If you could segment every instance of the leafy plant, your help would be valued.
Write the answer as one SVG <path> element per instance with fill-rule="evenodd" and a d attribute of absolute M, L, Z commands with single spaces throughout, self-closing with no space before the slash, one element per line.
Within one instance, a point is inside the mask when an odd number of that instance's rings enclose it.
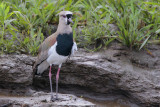
<path fill-rule="evenodd" d="M 151 34 L 155 36 L 151 37 L 156 41 L 158 38 L 159 37 L 160 39 L 160 17 L 159 19 L 160 15 L 159 11 L 160 7 L 160 2 L 157 0 L 153 1 L 155 2 L 148 2 L 150 1 L 146 2 L 143 2 L 142 8 L 144 12 L 143 11 L 144 15 L 144 19 L 146 24 L 153 24 L 152 30 L 153 34 Z"/>
<path fill-rule="evenodd" d="M 130 48 L 137 48 L 142 49 L 147 43 L 151 43 L 160 42 L 160 15 L 159 11 L 160 7 L 160 0 L 131 0 L 133 1 L 125 0 L 64 0 L 0 0 L 0 51 L 7 53 L 24 53 L 29 54 L 36 55 L 38 47 L 43 40 L 43 36 L 48 36 L 53 33 L 52 28 L 58 25 L 58 13 L 63 10 L 68 10 L 74 12 L 73 18 L 75 23 L 76 24 L 72 25 L 74 37 L 78 44 L 79 45 L 83 44 L 86 48 L 90 50 L 95 51 L 99 49 L 103 46 L 106 46 L 115 39 L 119 40 L 122 43 Z M 117 25 L 119 31 L 110 32 L 109 24 Z"/>
<path fill-rule="evenodd" d="M 123 13 L 125 13 L 126 14 L 121 14 L 114 12 L 114 10 L 110 8 L 110 12 L 113 17 L 116 21 L 116 23 L 119 29 L 118 34 L 119 34 L 118 39 L 120 41 L 131 49 L 134 47 L 139 47 L 140 50 L 147 42 L 151 35 L 151 33 L 150 29 L 153 25 L 154 24 L 150 24 L 142 26 L 141 25 L 140 21 L 143 19 L 142 10 L 137 7 L 139 6 L 135 6 L 137 5 L 132 1 L 129 3 L 132 4 L 127 6 L 123 5 L 122 8 L 123 6 Z"/>
<path fill-rule="evenodd" d="M 112 41 L 115 39 L 115 36 L 112 35 L 109 28 L 108 24 L 110 23 L 111 19 L 109 14 L 106 13 L 108 12 L 104 12 L 105 10 L 102 5 L 101 3 L 97 2 L 98 3 L 93 2 L 90 0 L 88 2 L 83 0 L 82 2 L 81 0 L 81 5 L 82 3 L 84 7 L 82 8 L 85 8 L 85 12 L 84 10 L 86 16 L 85 17 L 87 21 L 87 27 L 86 25 L 82 31 L 82 35 L 84 36 L 84 41 L 82 41 L 86 48 L 90 50 L 91 51 L 95 51 L 99 50 L 102 46 L 106 46 Z M 104 14 L 101 14 L 102 13 Z"/>
<path fill-rule="evenodd" d="M 11 49 L 13 42 L 6 42 L 5 40 L 9 41 L 7 40 L 8 38 L 4 36 L 7 35 L 14 33 L 13 32 L 13 31 L 17 31 L 17 29 L 13 27 L 11 23 L 17 19 L 12 19 L 11 17 L 13 14 L 13 12 L 9 12 L 10 10 L 10 6 L 8 6 L 4 3 L 2 2 L 0 5 L 0 49 L 2 52 L 3 53 L 5 51 L 9 50 L 10 47 Z"/>
<path fill-rule="evenodd" d="M 39 45 L 43 42 L 44 38 L 42 31 L 41 33 L 42 28 L 39 28 L 37 33 L 35 33 L 33 29 L 31 29 L 30 36 L 30 38 L 25 38 L 27 42 L 26 46 L 29 52 L 29 54 L 36 55 L 38 51 L 39 47 Z"/>

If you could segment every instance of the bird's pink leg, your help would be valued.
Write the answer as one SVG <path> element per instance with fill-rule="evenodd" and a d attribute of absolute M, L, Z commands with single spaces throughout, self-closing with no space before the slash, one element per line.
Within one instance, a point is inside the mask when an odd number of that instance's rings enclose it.
<path fill-rule="evenodd" d="M 59 76 L 61 65 L 60 63 L 57 73 L 56 78 L 56 98 L 58 101 L 58 82 Z"/>
<path fill-rule="evenodd" d="M 51 101 L 54 101 L 53 94 L 52 85 L 52 81 L 51 77 L 52 77 L 51 69 L 52 65 L 50 65 L 49 76 L 50 85 L 51 93 Z"/>

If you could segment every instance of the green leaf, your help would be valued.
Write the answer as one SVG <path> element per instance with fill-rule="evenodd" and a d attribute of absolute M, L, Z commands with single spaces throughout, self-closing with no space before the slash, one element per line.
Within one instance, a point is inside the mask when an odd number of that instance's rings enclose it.
<path fill-rule="evenodd" d="M 148 35 L 148 36 L 142 44 L 139 49 L 140 51 L 142 49 L 147 42 L 151 35 Z"/>

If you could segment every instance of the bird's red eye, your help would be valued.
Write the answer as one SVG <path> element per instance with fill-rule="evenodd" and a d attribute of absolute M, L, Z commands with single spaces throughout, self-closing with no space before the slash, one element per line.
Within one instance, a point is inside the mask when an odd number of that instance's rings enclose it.
<path fill-rule="evenodd" d="M 65 14 L 64 16 L 63 14 L 63 18 L 66 18 Z"/>

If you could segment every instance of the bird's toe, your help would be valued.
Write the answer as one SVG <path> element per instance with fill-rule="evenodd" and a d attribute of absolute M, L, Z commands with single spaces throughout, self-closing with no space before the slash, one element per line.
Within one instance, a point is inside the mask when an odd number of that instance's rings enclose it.
<path fill-rule="evenodd" d="M 51 97 L 51 101 L 53 102 L 57 100 L 57 99 L 52 96 Z"/>
<path fill-rule="evenodd" d="M 55 98 L 55 100 L 59 100 L 59 98 Z"/>

